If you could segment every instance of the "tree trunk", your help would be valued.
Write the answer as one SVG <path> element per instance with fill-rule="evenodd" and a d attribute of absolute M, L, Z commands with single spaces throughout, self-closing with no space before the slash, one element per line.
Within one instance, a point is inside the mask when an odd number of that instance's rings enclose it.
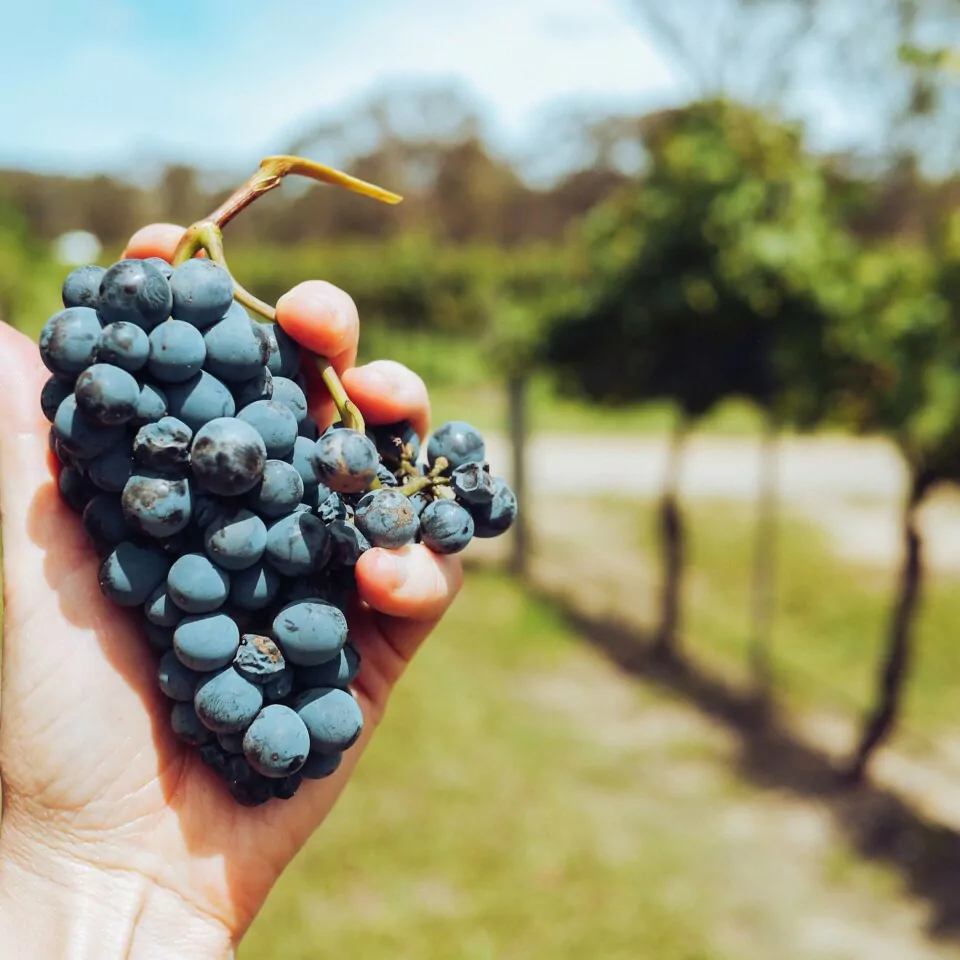
<path fill-rule="evenodd" d="M 685 532 L 678 497 L 678 491 L 683 449 L 689 426 L 688 418 L 680 416 L 671 434 L 667 457 L 659 514 L 662 562 L 661 607 L 660 625 L 654 645 L 654 654 L 664 659 L 677 659 L 679 654 L 681 611 L 682 578 L 685 559 Z"/>
<path fill-rule="evenodd" d="M 777 545 L 778 495 L 778 436 L 776 421 L 768 415 L 761 441 L 758 509 L 751 595 L 751 635 L 749 655 L 755 685 L 760 699 L 768 700 L 771 694 L 772 674 L 771 647 L 775 600 Z"/>
<path fill-rule="evenodd" d="M 846 779 L 855 783 L 862 781 L 868 763 L 874 752 L 891 733 L 897 721 L 901 704 L 903 688 L 911 667 L 914 620 L 919 607 L 922 576 L 922 544 L 917 525 L 917 512 L 926 490 L 926 485 L 915 476 L 903 513 L 904 558 L 900 574 L 896 601 L 892 614 L 887 654 L 878 679 L 877 703 L 866 719 L 859 744 L 845 772 Z"/>
<path fill-rule="evenodd" d="M 510 562 L 510 571 L 520 579 L 527 577 L 529 566 L 530 543 L 526 467 L 526 455 L 529 436 L 528 425 L 528 395 L 526 378 L 518 375 L 511 375 L 507 382 L 508 416 L 508 431 L 511 449 L 512 475 L 512 487 L 517 499 L 517 516 L 512 527 L 512 548 Z"/>

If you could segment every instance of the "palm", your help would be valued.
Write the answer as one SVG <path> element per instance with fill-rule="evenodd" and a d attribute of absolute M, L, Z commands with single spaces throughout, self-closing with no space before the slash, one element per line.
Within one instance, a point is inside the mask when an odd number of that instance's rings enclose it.
<path fill-rule="evenodd" d="M 156 667 L 133 617 L 102 598 L 98 586 L 99 561 L 76 516 L 61 501 L 53 480 L 46 425 L 38 413 L 38 397 L 46 375 L 33 344 L 0 322 L 0 353 L 6 358 L 0 373 L 0 507 L 3 523 L 5 609 L 2 718 L 0 744 L 4 797 L 4 829 L 21 825 L 39 841 L 108 868 L 140 874 L 174 892 L 239 935 L 245 929 L 283 868 L 328 812 L 348 778 L 360 750 L 349 751 L 341 768 L 328 780 L 306 783 L 292 800 L 251 809 L 238 806 L 194 751 L 178 742 L 169 728 L 169 705 L 157 687 Z M 350 631 L 365 664 L 355 689 L 366 720 L 361 746 L 368 739 L 405 664 L 458 590 L 460 569 L 454 558 L 438 557 L 420 546 L 404 548 L 385 569 L 383 551 L 369 551 L 356 570 L 361 600 L 350 617 Z M 347 345 L 339 359 L 342 375 L 353 375 L 353 396 L 368 415 L 385 422 L 406 417 L 424 426 L 428 408 L 421 381 L 405 370 L 379 369 L 349 369 L 356 351 L 355 313 L 351 332 L 349 307 L 328 320 L 339 343 Z M 304 342 L 319 352 L 329 352 L 309 306 L 304 312 Z"/>

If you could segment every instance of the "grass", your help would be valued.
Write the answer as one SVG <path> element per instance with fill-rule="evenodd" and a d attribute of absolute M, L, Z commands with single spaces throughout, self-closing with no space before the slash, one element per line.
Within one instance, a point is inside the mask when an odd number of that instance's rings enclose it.
<path fill-rule="evenodd" d="M 893 602 L 896 572 L 858 565 L 835 555 L 824 531 L 805 519 L 788 516 L 782 520 L 778 552 L 777 592 L 772 656 L 778 690 L 791 706 L 801 710 L 829 709 L 857 718 L 873 700 L 877 669 L 885 644 L 888 614 Z M 698 501 L 684 506 L 690 536 L 688 577 L 684 603 L 686 647 L 694 657 L 746 677 L 750 637 L 749 612 L 754 529 L 753 510 L 739 505 Z M 954 576 L 928 574 L 916 636 L 917 657 L 907 689 L 903 725 L 912 747 L 922 749 L 929 738 L 956 734 L 956 702 L 960 696 L 960 646 L 956 641 L 956 625 L 960 620 L 960 596 Z M 656 556 L 654 504 L 620 503 L 615 507 L 625 527 L 635 531 L 636 545 L 652 558 Z"/>

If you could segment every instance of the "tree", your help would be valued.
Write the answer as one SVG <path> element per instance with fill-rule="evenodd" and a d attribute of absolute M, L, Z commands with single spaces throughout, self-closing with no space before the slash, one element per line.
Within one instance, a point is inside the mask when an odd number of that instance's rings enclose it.
<path fill-rule="evenodd" d="M 824 415 L 832 371 L 821 349 L 829 320 L 819 291 L 848 253 L 849 243 L 833 216 L 824 169 L 804 151 L 799 131 L 737 104 L 714 99 L 647 117 L 642 131 L 648 155 L 645 177 L 594 211 L 584 222 L 581 282 L 549 329 L 544 356 L 571 385 L 596 402 L 620 404 L 667 398 L 676 404 L 679 414 L 671 444 L 660 511 L 664 573 L 657 650 L 664 655 L 676 654 L 679 628 L 679 597 L 685 537 L 676 492 L 684 438 L 693 424 L 722 400 L 737 395 L 757 402 L 776 423 L 814 424 Z"/>

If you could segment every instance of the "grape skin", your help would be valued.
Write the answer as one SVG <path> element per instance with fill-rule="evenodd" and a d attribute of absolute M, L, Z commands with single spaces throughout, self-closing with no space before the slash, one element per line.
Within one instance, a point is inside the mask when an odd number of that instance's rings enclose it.
<path fill-rule="evenodd" d="M 163 383 L 182 383 L 191 379 L 202 369 L 206 356 L 206 350 L 204 338 L 194 325 L 178 320 L 169 320 L 155 327 L 149 335 L 150 350 L 148 368 L 152 376 Z"/>
<path fill-rule="evenodd" d="M 282 574 L 293 577 L 302 576 L 320 569 L 327 564 L 332 546 L 327 529 L 320 520 L 307 513 L 295 513 L 277 520 L 268 529 L 267 544 L 265 554 L 267 560 Z"/>
<path fill-rule="evenodd" d="M 119 444 L 125 435 L 121 426 L 99 427 L 86 419 L 79 410 L 75 394 L 70 394 L 63 401 L 58 409 L 54 422 L 58 439 L 65 450 L 73 456 L 82 459 L 90 459 L 103 453 Z"/>
<path fill-rule="evenodd" d="M 371 544 L 363 534 L 354 524 L 342 519 L 337 519 L 328 524 L 327 528 L 333 542 L 333 550 L 330 566 L 355 567 L 360 557 L 364 553 L 371 548 Z"/>
<path fill-rule="evenodd" d="M 274 374 L 273 383 L 274 392 L 272 399 L 285 405 L 290 409 L 299 425 L 305 420 L 308 414 L 307 400 L 303 390 L 293 380 Z"/>
<path fill-rule="evenodd" d="M 145 383 L 141 388 L 135 414 L 131 421 L 133 425 L 143 425 L 150 422 L 154 422 L 164 417 L 168 411 L 168 401 L 164 392 L 151 384 Z"/>
<path fill-rule="evenodd" d="M 508 530 L 515 520 L 517 513 L 517 501 L 514 492 L 502 478 L 494 477 L 494 495 L 490 504 L 469 507 L 475 523 L 475 536 L 479 538 L 491 538 L 499 536 Z"/>
<path fill-rule="evenodd" d="M 289 407 L 282 403 L 271 400 L 259 400 L 248 405 L 239 413 L 237 418 L 251 425 L 261 436 L 270 459 L 281 459 L 288 456 L 294 449 L 298 434 L 297 422 Z"/>
<path fill-rule="evenodd" d="M 365 494 L 356 507 L 355 520 L 356 526 L 372 546 L 394 549 L 414 541 L 419 529 L 420 521 L 408 498 L 397 489 L 384 489 Z"/>
<path fill-rule="evenodd" d="M 148 470 L 142 470 L 132 475 L 124 487 L 122 495 L 123 514 L 133 529 L 159 539 L 170 537 L 185 529 L 189 525 L 192 512 L 192 492 L 189 482 L 184 478 L 171 477 Z"/>
<path fill-rule="evenodd" d="M 432 469 L 439 457 L 443 457 L 448 461 L 450 470 L 467 463 L 485 460 L 485 445 L 482 435 L 475 427 L 463 421 L 451 421 L 442 425 L 430 438 L 427 451 L 427 462 Z"/>
<path fill-rule="evenodd" d="M 235 403 L 232 395 L 225 385 L 205 371 L 201 371 L 186 382 L 166 385 L 167 412 L 188 425 L 196 433 L 208 423 L 220 418 L 231 418 L 235 412 Z"/>
<path fill-rule="evenodd" d="M 73 382 L 52 376 L 45 382 L 40 399 L 42 413 L 47 420 L 53 423 L 58 409 L 63 400 L 73 392 Z"/>
<path fill-rule="evenodd" d="M 305 724 L 309 733 L 312 751 L 325 754 L 340 753 L 354 744 L 362 733 L 363 719 L 362 713 L 355 699 L 346 691 L 336 688 L 324 687 L 306 691 L 296 697 L 293 706 Z"/>
<path fill-rule="evenodd" d="M 173 648 L 179 660 L 187 667 L 199 672 L 207 672 L 223 668 L 233 661 L 240 642 L 239 628 L 233 619 L 222 612 L 185 617 L 173 632 Z"/>
<path fill-rule="evenodd" d="M 176 701 L 187 702 L 192 702 L 198 684 L 204 675 L 184 666 L 177 657 L 173 650 L 165 652 L 161 659 L 158 670 L 158 681 L 160 690 L 169 698 Z"/>
<path fill-rule="evenodd" d="M 250 567 L 231 573 L 230 602 L 243 611 L 256 611 L 268 607 L 276 597 L 281 587 L 281 576 L 270 564 L 259 562 Z"/>
<path fill-rule="evenodd" d="M 170 565 L 166 557 L 157 550 L 141 546 L 131 541 L 124 541 L 116 546 L 101 565 L 99 578 L 101 589 L 109 599 L 121 606 L 140 606 L 165 579 Z"/>
<path fill-rule="evenodd" d="M 140 386 L 131 374 L 119 368 L 108 364 L 96 363 L 84 370 L 77 379 L 75 393 L 78 409 L 88 421 L 100 426 L 117 426 L 127 423 L 135 416 L 140 394 Z"/>
<path fill-rule="evenodd" d="M 184 613 L 176 606 L 166 588 L 166 584 L 162 583 L 150 596 L 144 604 L 144 614 L 149 622 L 159 627 L 174 629 L 184 617 Z"/>
<path fill-rule="evenodd" d="M 211 732 L 203 725 L 192 703 L 188 702 L 176 702 L 171 712 L 171 728 L 178 739 L 190 745 L 199 746 L 210 740 L 212 736 Z"/>
<path fill-rule="evenodd" d="M 230 577 L 226 572 L 218 567 L 205 554 L 189 553 L 178 558 L 171 567 L 167 577 L 167 588 L 174 603 L 186 613 L 195 614 L 208 613 L 218 609 L 225 602 L 230 590 Z"/>
<path fill-rule="evenodd" d="M 262 516 L 269 518 L 277 518 L 290 514 L 300 503 L 304 492 L 303 481 L 292 465 L 280 460 L 267 459 L 261 482 L 247 494 L 247 503 Z"/>
<path fill-rule="evenodd" d="M 495 488 L 486 463 L 473 462 L 455 467 L 450 476 L 450 485 L 458 500 L 473 505 L 481 505 L 489 503 L 493 500 Z"/>
<path fill-rule="evenodd" d="M 134 259 L 121 260 L 109 268 L 103 276 L 99 289 L 98 312 L 106 324 L 122 321 L 131 322 L 142 327 L 148 334 L 156 325 L 169 318 L 173 300 L 170 284 L 164 275 L 153 264 Z"/>
<path fill-rule="evenodd" d="M 267 358 L 268 346 L 266 339 L 258 335 L 252 322 L 243 307 L 234 303 L 225 317 L 213 325 L 204 335 L 206 350 L 205 370 L 223 380 L 233 382 L 243 382 L 255 377 L 264 366 Z"/>
<path fill-rule="evenodd" d="M 452 500 L 443 499 L 432 502 L 425 508 L 420 516 L 420 534 L 422 542 L 433 552 L 441 554 L 454 554 L 464 550 L 473 537 L 475 528 L 472 516 L 464 507 Z"/>
<path fill-rule="evenodd" d="M 287 660 L 298 666 L 313 666 L 330 660 L 338 656 L 347 639 L 348 628 L 345 616 L 337 607 L 317 599 L 305 599 L 292 602 L 283 607 L 273 621 L 272 630 Z"/>
<path fill-rule="evenodd" d="M 231 572 L 247 569 L 257 563 L 263 555 L 267 540 L 267 529 L 263 521 L 251 511 L 244 508 L 237 508 L 222 515 L 207 527 L 204 536 L 205 553 L 220 567 Z"/>
<path fill-rule="evenodd" d="M 56 376 L 62 379 L 72 380 L 94 362 L 101 333 L 101 327 L 96 311 L 88 307 L 70 307 L 53 315 L 42 328 L 39 339 L 40 356 L 45 366 Z"/>
<path fill-rule="evenodd" d="M 202 330 L 219 321 L 226 313 L 233 301 L 234 285 L 228 271 L 211 260 L 194 257 L 173 270 L 170 280 L 172 303 L 170 314 L 176 319 L 189 323 Z"/>
<path fill-rule="evenodd" d="M 135 324 L 123 321 L 119 321 L 108 325 L 102 329 L 96 352 L 96 362 L 111 364 L 132 373 L 140 370 L 146 366 L 150 355 L 150 339 L 143 329 Z"/>
<path fill-rule="evenodd" d="M 349 642 L 344 645 L 339 655 L 323 663 L 310 667 L 300 666 L 296 671 L 298 681 L 303 688 L 308 689 L 328 687 L 346 688 L 355 678 L 360 668 L 360 655 L 354 646 Z"/>
<path fill-rule="evenodd" d="M 339 767 L 342 761 L 342 752 L 328 753 L 322 753 L 311 751 L 299 772 L 304 778 L 314 780 L 325 779 L 334 773 Z"/>
<path fill-rule="evenodd" d="M 136 462 L 128 449 L 122 444 L 86 462 L 88 478 L 100 489 L 109 492 L 120 493 L 137 468 Z"/>
<path fill-rule="evenodd" d="M 231 665 L 209 677 L 198 684 L 193 705 L 202 723 L 214 733 L 234 733 L 244 730 L 254 719 L 262 708 L 263 696 L 259 687 L 242 677 Z"/>
<path fill-rule="evenodd" d="M 272 375 L 291 379 L 299 373 L 301 360 L 301 351 L 299 346 L 283 329 L 279 324 L 267 322 L 260 325 L 266 334 L 269 349 L 267 365 Z"/>
<path fill-rule="evenodd" d="M 327 431 L 315 444 L 315 458 L 317 474 L 322 482 L 333 491 L 341 493 L 358 493 L 368 489 L 376 476 L 379 463 L 379 456 L 373 443 L 362 433 L 344 427 Z"/>
<path fill-rule="evenodd" d="M 254 487 L 262 477 L 267 458 L 266 449 L 260 436 L 254 428 L 247 423 L 233 418 L 218 418 L 206 424 L 197 431 L 191 451 L 191 463 L 193 474 L 200 486 L 220 496 L 232 496 L 245 493 Z"/>
<path fill-rule="evenodd" d="M 87 535 L 99 549 L 112 549 L 125 540 L 129 539 L 131 531 L 125 520 L 119 496 L 101 492 L 92 497 L 83 510 L 83 526 Z"/>
<path fill-rule="evenodd" d="M 256 634 L 243 634 L 234 662 L 235 669 L 251 682 L 264 686 L 269 683 L 285 670 L 285 660 L 278 646 L 270 638 Z"/>
<path fill-rule="evenodd" d="M 58 486 L 61 497 L 64 501 L 74 512 L 83 513 L 90 500 L 94 495 L 95 491 L 92 485 L 88 480 L 78 469 L 66 465 L 60 472 L 58 479 Z"/>
<path fill-rule="evenodd" d="M 264 707 L 245 733 L 243 744 L 244 755 L 254 770 L 264 776 L 272 778 L 283 778 L 298 771 L 303 766 L 310 750 L 310 736 L 303 721 L 295 711 L 285 705 L 273 704 Z"/>
<path fill-rule="evenodd" d="M 181 421 L 172 417 L 164 417 L 154 423 L 145 425 L 138 430 L 133 442 L 134 457 L 143 465 L 160 473 L 180 473 L 188 466 L 193 435 L 189 427 Z"/>
<path fill-rule="evenodd" d="M 268 368 L 262 367 L 254 377 L 246 381 L 232 385 L 231 389 L 237 411 L 241 411 L 251 404 L 265 400 L 270 400 L 273 395 L 273 378 Z"/>
<path fill-rule="evenodd" d="M 97 265 L 87 265 L 78 267 L 69 273 L 62 286 L 61 293 L 62 302 L 65 308 L 76 307 L 83 307 L 96 308 L 99 295 L 99 288 L 107 269 Z"/>

